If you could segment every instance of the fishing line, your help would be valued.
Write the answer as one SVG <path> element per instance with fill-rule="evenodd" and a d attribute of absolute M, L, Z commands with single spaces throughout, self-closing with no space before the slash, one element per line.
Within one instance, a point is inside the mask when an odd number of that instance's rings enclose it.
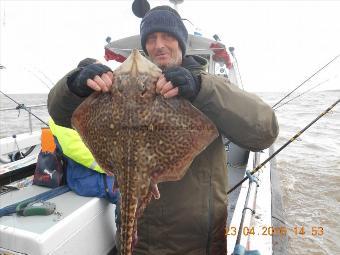
<path fill-rule="evenodd" d="M 42 74 L 45 78 L 45 79 L 49 81 L 51 86 L 54 86 L 55 83 L 43 72 L 41 70 L 36 68 L 38 72 Z"/>
<path fill-rule="evenodd" d="M 32 74 L 42 83 L 50 90 L 51 88 L 48 84 L 35 73 L 32 71 L 28 69 L 25 69 Z"/>
<path fill-rule="evenodd" d="M 313 77 L 324 69 L 330 64 L 336 60 L 340 55 L 338 55 L 330 61 L 325 65 L 318 70 L 314 73 L 308 78 L 299 85 L 294 89 L 291 91 L 276 103 L 272 106 L 272 108 L 276 107 L 276 106 L 289 96 L 294 92 L 308 81 Z"/>
<path fill-rule="evenodd" d="M 269 157 L 259 165 L 253 169 L 250 173 L 252 175 L 258 171 L 260 169 L 269 161 L 273 158 L 287 146 L 295 140 L 305 131 L 315 123 L 322 117 L 326 114 L 340 102 L 340 99 L 339 99 L 328 108 L 323 112 L 316 118 L 305 127 L 297 133 L 289 140 L 277 150 Z M 245 181 L 248 179 L 248 176 L 246 176 L 232 188 L 227 192 L 227 194 L 231 193 L 233 191 L 238 187 Z"/>
<path fill-rule="evenodd" d="M 18 103 L 18 102 L 0 90 L 1 95 L 2 94 L 17 104 L 17 108 L 19 109 L 23 109 L 27 111 L 27 112 L 31 114 L 40 121 L 47 126 L 49 126 L 46 122 L 41 119 L 36 115 L 33 113 L 23 104 Z"/>

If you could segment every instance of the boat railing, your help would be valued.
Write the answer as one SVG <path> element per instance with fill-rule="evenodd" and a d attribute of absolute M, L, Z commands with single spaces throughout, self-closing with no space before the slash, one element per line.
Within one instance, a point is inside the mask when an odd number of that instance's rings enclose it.
<path fill-rule="evenodd" d="M 39 104 L 35 105 L 30 105 L 25 107 L 29 109 L 31 108 L 35 108 L 38 107 L 47 106 L 47 104 Z M 14 110 L 18 110 L 19 108 L 19 106 L 15 106 L 17 107 L 4 108 L 0 109 L 0 111 Z"/>
<path fill-rule="evenodd" d="M 20 104 L 15 107 L 2 108 L 1 107 L 0 112 L 4 111 L 19 110 L 20 112 L 20 109 L 26 109 L 28 114 L 28 117 L 29 131 L 31 135 L 33 131 L 32 119 L 32 115 L 33 115 L 31 111 L 32 108 L 36 108 L 45 107 L 48 105 L 46 104 L 37 104 L 26 106 L 24 104 Z"/>
<path fill-rule="evenodd" d="M 47 106 L 46 102 L 45 104 L 34 104 L 26 106 L 25 104 L 19 104 L 15 107 L 11 107 L 1 108 L 0 113 L 5 112 L 17 110 L 20 115 L 20 110 L 23 109 L 27 112 L 28 116 L 28 120 L 26 118 L 24 122 L 28 122 L 29 131 L 24 133 L 15 134 L 0 138 L 0 168 L 6 164 L 17 161 L 21 159 L 25 158 L 30 155 L 35 155 L 39 152 L 40 148 L 40 130 L 33 130 L 33 120 L 32 116 L 37 117 L 33 112 L 32 114 L 32 109 L 40 109 Z"/>

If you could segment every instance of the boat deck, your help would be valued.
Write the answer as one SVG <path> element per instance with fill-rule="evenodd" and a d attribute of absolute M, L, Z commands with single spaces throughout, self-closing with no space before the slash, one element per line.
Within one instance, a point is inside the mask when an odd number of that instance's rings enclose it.
<path fill-rule="evenodd" d="M 115 206 L 107 202 L 103 199 L 78 196 L 71 191 L 51 199 L 49 201 L 55 203 L 58 214 L 54 214 L 46 216 L 35 216 L 25 217 L 14 214 L 9 216 L 4 216 L 0 218 L 0 252 L 1 247 L 26 254 L 107 254 L 115 243 L 115 233 L 114 212 Z M 16 191 L 12 191 L 1 196 L 0 201 L 1 208 L 41 193 L 47 190 L 47 188 L 33 185 Z M 110 249 L 104 248 L 109 246 Z M 101 236 L 106 238 L 100 238 Z"/>

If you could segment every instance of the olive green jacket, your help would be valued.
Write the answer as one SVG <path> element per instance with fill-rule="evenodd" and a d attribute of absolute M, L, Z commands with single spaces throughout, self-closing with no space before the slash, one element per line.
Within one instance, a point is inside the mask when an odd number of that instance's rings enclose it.
<path fill-rule="evenodd" d="M 73 70 L 68 73 L 60 80 L 57 83 L 50 91 L 48 95 L 48 99 L 47 103 L 48 107 L 48 111 L 53 120 L 57 125 L 69 128 L 72 128 L 71 123 L 71 118 L 74 111 L 87 97 L 80 97 L 71 92 L 68 87 L 67 82 L 68 78 L 81 69 L 78 68 Z"/>
<path fill-rule="evenodd" d="M 138 221 L 138 242 L 133 254 L 144 255 L 221 255 L 226 253 L 226 242 L 225 229 L 227 217 L 227 192 L 228 186 L 226 157 L 224 145 L 220 136 L 213 142 L 199 155 L 195 159 L 185 175 L 180 181 L 159 183 L 160 199 L 152 201 L 147 207 L 143 215 Z M 244 91 L 229 82 L 228 79 L 202 72 L 201 77 L 201 89 L 193 104 L 214 122 L 220 133 L 239 146 L 255 151 L 259 151 L 268 147 L 274 142 L 279 130 L 274 111 L 256 95 Z M 82 99 L 75 96 L 68 89 L 64 77 L 49 94 L 48 103 L 49 113 L 58 125 L 70 126 L 70 119 L 72 112 L 68 112 L 66 108 L 76 106 Z"/>
<path fill-rule="evenodd" d="M 228 181 L 225 148 L 220 136 L 200 154 L 195 159 L 184 177 L 180 181 L 160 183 L 158 185 L 161 196 L 159 200 L 154 200 L 149 204 L 139 222 L 138 232 L 139 240 L 134 254 L 143 255 L 226 255 L 226 240 L 225 229 L 227 218 L 227 188 Z M 227 79 L 207 74 L 201 74 L 201 89 L 193 104 L 213 121 L 220 132 L 236 144 L 244 148 L 257 151 L 267 148 L 273 143 L 278 134 L 278 124 L 273 110 L 255 95 L 246 92 L 231 84 Z"/>

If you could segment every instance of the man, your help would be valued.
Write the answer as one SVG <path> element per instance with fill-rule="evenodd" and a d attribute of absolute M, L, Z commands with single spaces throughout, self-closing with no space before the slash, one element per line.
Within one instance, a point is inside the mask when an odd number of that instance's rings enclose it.
<path fill-rule="evenodd" d="M 167 6 L 159 6 L 149 11 L 144 17 L 140 25 L 141 44 L 144 51 L 152 61 L 163 70 L 163 74 L 156 83 L 156 91 L 166 98 L 181 96 L 187 99 L 212 120 L 220 132 L 232 141 L 240 146 L 254 151 L 258 151 L 268 147 L 273 143 L 278 134 L 278 124 L 274 113 L 271 108 L 255 95 L 246 92 L 233 85 L 225 78 L 209 74 L 203 71 L 205 62 L 199 58 L 185 55 L 187 44 L 188 33 L 178 13 L 173 9 Z M 151 201 L 138 223 L 138 242 L 134 250 L 134 254 L 163 255 L 173 254 L 180 255 L 199 255 L 204 254 L 221 255 L 226 253 L 226 243 L 225 230 L 227 215 L 227 172 L 224 145 L 220 136 L 201 153 L 195 159 L 185 175 L 180 181 L 160 183 L 158 187 L 161 195 L 160 199 Z M 112 84 L 112 73 L 101 65 L 97 64 L 95 72 L 93 66 L 69 73 L 50 93 L 48 105 L 50 114 L 58 125 L 70 125 L 70 118 L 73 111 L 80 102 L 93 91 L 101 91 L 106 92 Z"/>

